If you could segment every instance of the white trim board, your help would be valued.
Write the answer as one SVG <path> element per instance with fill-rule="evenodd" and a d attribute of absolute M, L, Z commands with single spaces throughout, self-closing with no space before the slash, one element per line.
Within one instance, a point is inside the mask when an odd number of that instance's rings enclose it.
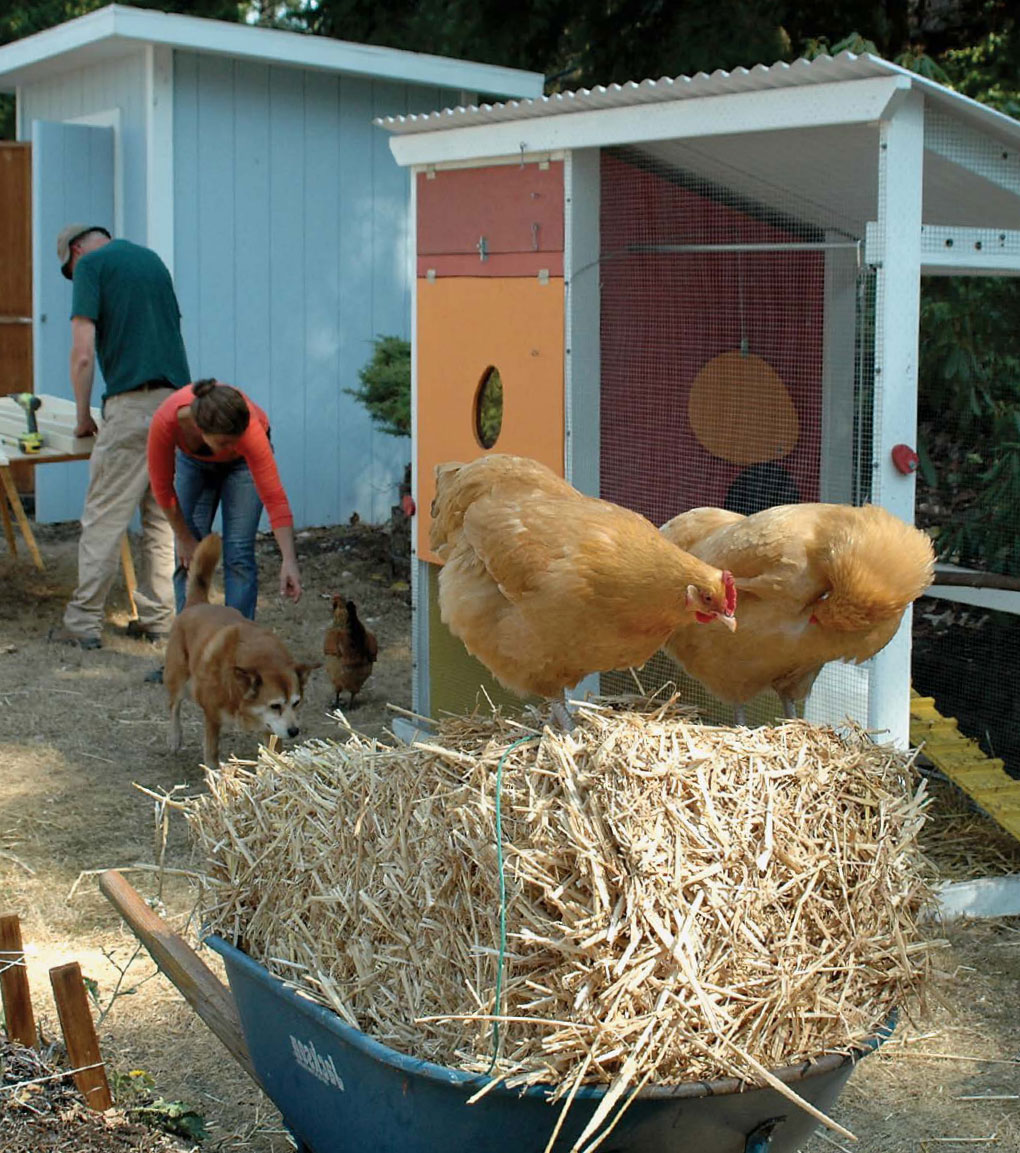
<path fill-rule="evenodd" d="M 173 193 L 174 164 L 173 109 L 174 103 L 173 80 L 173 51 L 161 45 L 148 45 L 145 50 L 146 184 L 146 244 L 160 256 L 172 276 L 174 272 L 174 216 Z"/>
<path fill-rule="evenodd" d="M 391 136 L 390 148 L 398 164 L 408 166 L 503 155 L 517 157 L 538 152 L 639 143 L 660 140 L 728 136 L 773 130 L 875 122 L 885 117 L 894 99 L 910 90 L 910 82 L 899 75 L 797 88 L 735 93 L 634 106 L 567 112 L 555 115 Z"/>

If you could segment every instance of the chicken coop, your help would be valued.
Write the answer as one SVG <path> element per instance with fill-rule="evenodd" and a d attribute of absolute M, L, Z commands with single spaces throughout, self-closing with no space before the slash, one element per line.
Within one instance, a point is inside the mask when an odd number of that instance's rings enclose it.
<path fill-rule="evenodd" d="M 397 163 L 411 168 L 415 299 L 413 323 L 415 695 L 420 714 L 470 710 L 483 688 L 496 702 L 511 700 L 441 623 L 437 601 L 438 558 L 428 548 L 435 463 L 503 451 L 537 458 L 582 490 L 638 511 L 659 525 L 682 511 L 710 504 L 746 514 L 777 504 L 816 501 L 881 505 L 910 523 L 915 521 L 920 296 L 923 277 L 1020 275 L 1020 123 L 876 56 L 838 56 L 382 119 Z M 827 664 L 805 705 L 809 719 L 840 721 L 848 715 L 902 744 L 907 740 L 911 667 L 910 612 L 892 642 L 865 664 Z M 672 680 L 711 711 L 712 703 L 661 654 L 636 674 L 646 691 Z M 580 691 L 634 689 L 632 673 L 588 677 Z M 778 699 L 755 701 L 759 719 L 777 714 Z"/>

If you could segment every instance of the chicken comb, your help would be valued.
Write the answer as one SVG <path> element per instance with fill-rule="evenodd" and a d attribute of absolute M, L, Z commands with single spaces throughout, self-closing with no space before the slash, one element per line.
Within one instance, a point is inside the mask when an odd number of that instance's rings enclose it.
<path fill-rule="evenodd" d="M 732 615 L 735 611 L 737 600 L 737 590 L 735 582 L 731 572 L 727 571 L 723 571 L 722 576 L 725 592 L 725 607 L 727 615 Z"/>

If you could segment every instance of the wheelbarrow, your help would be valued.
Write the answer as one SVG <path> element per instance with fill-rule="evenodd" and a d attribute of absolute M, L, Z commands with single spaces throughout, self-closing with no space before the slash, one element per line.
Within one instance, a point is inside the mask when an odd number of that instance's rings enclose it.
<path fill-rule="evenodd" d="M 209 936 L 205 943 L 223 958 L 230 986 L 229 994 L 193 951 L 156 916 L 117 873 L 101 876 L 100 886 L 169 977 L 278 1108 L 301 1153 L 508 1153 L 543 1153 L 560 1118 L 563 1103 L 550 1101 L 550 1087 L 532 1086 L 522 1090 L 496 1086 L 471 1105 L 467 1101 L 488 1083 L 488 1078 L 402 1055 L 343 1022 L 335 1013 L 297 993 L 223 938 Z M 795 1153 L 815 1129 L 819 1121 L 774 1087 L 751 1087 L 736 1078 L 642 1088 L 601 1147 L 603 1153 Z M 833 1054 L 770 1072 L 816 1110 L 827 1111 L 843 1088 L 858 1059 L 878 1046 L 892 1031 L 892 1021 L 850 1055 Z M 605 1086 L 580 1086 L 553 1146 L 554 1153 L 569 1151 L 600 1103 Z"/>

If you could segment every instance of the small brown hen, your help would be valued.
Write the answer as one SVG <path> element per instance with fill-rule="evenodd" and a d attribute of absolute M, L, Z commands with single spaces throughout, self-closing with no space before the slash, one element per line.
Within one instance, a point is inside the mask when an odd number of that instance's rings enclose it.
<path fill-rule="evenodd" d="M 521 695 L 536 694 L 554 700 L 553 714 L 565 728 L 571 725 L 560 695 L 590 673 L 642 665 L 675 630 L 717 620 L 734 629 L 735 590 L 731 576 L 675 547 L 645 517 L 607 501 L 587 497 L 534 460 L 495 453 L 466 464 L 437 465 L 430 543 L 445 562 L 439 577 L 439 605 L 443 622 L 504 685 Z"/>
<path fill-rule="evenodd" d="M 734 705 L 738 724 L 745 723 L 744 703 L 770 687 L 780 695 L 786 717 L 797 716 L 797 702 L 805 700 L 823 665 L 834 660 L 859 663 L 877 654 L 892 638 L 908 605 L 923 593 L 933 580 L 933 547 L 926 534 L 879 507 L 806 503 L 773 507 L 746 517 L 722 509 L 697 508 L 672 519 L 660 529 L 667 539 L 713 565 L 723 565 L 732 572 L 741 598 L 740 629 L 737 635 L 715 634 L 709 642 L 696 631 L 678 630 L 663 649 L 719 699 Z"/>
<path fill-rule="evenodd" d="M 332 600 L 333 624 L 325 631 L 323 649 L 326 659 L 325 666 L 336 693 L 333 707 L 340 708 L 340 692 L 350 692 L 350 707 L 353 707 L 355 697 L 370 676 L 377 657 L 378 647 L 375 635 L 364 626 L 357 614 L 355 603 L 336 594 Z"/>

